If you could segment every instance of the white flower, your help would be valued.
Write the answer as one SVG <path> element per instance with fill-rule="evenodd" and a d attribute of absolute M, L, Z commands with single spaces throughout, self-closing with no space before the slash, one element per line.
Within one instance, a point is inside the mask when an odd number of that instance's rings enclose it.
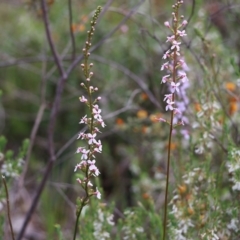
<path fill-rule="evenodd" d="M 238 182 L 234 179 L 232 179 L 234 182 L 235 183 L 232 188 L 234 190 L 236 190 L 240 191 L 240 182 Z"/>
<path fill-rule="evenodd" d="M 227 228 L 231 230 L 234 230 L 236 233 L 239 229 L 239 220 L 235 218 L 233 220 L 232 218 L 230 224 L 227 225 Z"/>
<path fill-rule="evenodd" d="M 178 30 L 178 32 L 177 30 L 178 35 L 182 37 L 187 35 L 184 29 L 183 31 Z"/>
<path fill-rule="evenodd" d="M 162 83 L 166 83 L 168 80 L 170 76 L 171 75 L 166 75 L 162 77 Z"/>
<path fill-rule="evenodd" d="M 84 102 L 82 103 L 89 101 L 83 96 L 79 98 L 80 102 Z"/>
<path fill-rule="evenodd" d="M 96 166 L 92 164 L 92 165 L 89 166 L 89 171 L 91 171 L 92 172 L 94 176 L 98 176 L 100 173 L 100 172 Z"/>
<path fill-rule="evenodd" d="M 87 124 L 88 118 L 87 120 L 87 115 L 86 115 L 81 119 L 80 124 L 83 123 Z"/>
<path fill-rule="evenodd" d="M 174 40 L 172 43 L 172 47 L 171 48 L 173 51 L 175 48 L 178 53 L 180 50 L 180 46 L 181 42 L 178 42 Z"/>
<path fill-rule="evenodd" d="M 88 157 L 89 150 L 83 149 L 82 150 L 82 154 L 81 159 L 85 159 L 85 161 Z"/>
<path fill-rule="evenodd" d="M 91 134 L 90 133 L 87 135 L 89 140 L 88 143 L 90 145 L 97 143 L 96 142 L 96 138 L 95 140 L 96 134 L 97 133 Z"/>
<path fill-rule="evenodd" d="M 165 23 L 164 21 L 164 25 L 169 28 L 170 28 L 170 24 L 167 20 Z"/>
<path fill-rule="evenodd" d="M 114 217 L 112 214 L 108 216 L 107 219 L 108 224 L 114 226 L 115 224 L 113 220 L 113 216 Z"/>
<path fill-rule="evenodd" d="M 95 193 L 98 199 L 101 199 L 101 194 L 97 188 L 96 189 L 96 193 Z"/>
<path fill-rule="evenodd" d="M 176 90 L 178 93 L 179 91 L 180 82 L 176 83 L 175 82 L 171 82 L 171 85 L 172 89 L 171 90 L 173 94 Z"/>

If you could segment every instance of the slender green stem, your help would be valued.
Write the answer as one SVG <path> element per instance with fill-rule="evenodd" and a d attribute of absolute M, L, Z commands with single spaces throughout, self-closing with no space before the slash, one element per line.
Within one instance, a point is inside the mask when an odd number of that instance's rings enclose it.
<path fill-rule="evenodd" d="M 77 214 L 77 218 L 75 222 L 75 226 L 73 240 L 77 239 L 76 238 L 78 227 L 78 225 L 81 214 L 83 208 L 87 203 L 89 198 L 87 195 L 82 202 L 81 206 Z"/>
<path fill-rule="evenodd" d="M 7 212 L 10 228 L 11 234 L 12 236 L 12 240 L 15 240 L 14 235 L 12 224 L 11 219 L 10 212 L 10 208 L 9 197 L 8 190 L 5 178 L 6 177 L 2 176 L 2 179 L 4 186 L 6 194 L 7 206 Z"/>
<path fill-rule="evenodd" d="M 169 132 L 168 150 L 167 165 L 167 175 L 166 182 L 165 197 L 164 210 L 164 214 L 163 233 L 163 240 L 167 239 L 166 238 L 167 226 L 167 216 L 168 198 L 169 179 L 170 171 L 170 163 L 171 147 L 172 137 L 173 125 L 174 111 L 171 111 L 170 129 Z M 176 78 L 177 58 L 176 50 L 174 50 L 173 61 L 172 79 L 174 83 L 176 82 Z M 177 36 L 177 24 L 175 24 L 174 29 L 174 35 Z M 172 100 L 174 103 L 175 99 L 175 93 L 173 93 L 172 96 Z"/>
<path fill-rule="evenodd" d="M 173 125 L 173 110 L 171 113 L 171 122 L 169 136 L 168 146 L 168 150 L 167 167 L 167 175 L 166 184 L 165 195 L 164 212 L 164 219 L 163 236 L 163 240 L 167 239 L 166 238 L 167 222 L 167 213 L 168 197 L 168 192 L 169 182 L 170 162 L 171 146 L 172 135 Z"/>

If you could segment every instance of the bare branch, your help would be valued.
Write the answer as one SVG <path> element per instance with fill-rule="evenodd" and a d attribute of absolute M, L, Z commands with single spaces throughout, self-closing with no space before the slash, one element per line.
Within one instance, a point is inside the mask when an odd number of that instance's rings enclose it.
<path fill-rule="evenodd" d="M 76 59 L 75 58 L 76 48 L 74 35 L 72 26 L 73 22 L 72 23 L 73 18 L 72 13 L 72 0 L 68 0 L 68 4 L 69 16 L 69 25 L 70 35 L 72 46 L 72 60 Z"/>
<path fill-rule="evenodd" d="M 52 38 L 50 30 L 48 14 L 47 8 L 45 0 L 41 0 L 41 6 L 43 15 L 43 19 L 45 27 L 46 34 L 48 42 L 57 66 L 59 71 L 60 75 L 65 78 L 67 77 L 63 68 L 62 64 L 61 59 L 60 59 L 54 44 Z"/>

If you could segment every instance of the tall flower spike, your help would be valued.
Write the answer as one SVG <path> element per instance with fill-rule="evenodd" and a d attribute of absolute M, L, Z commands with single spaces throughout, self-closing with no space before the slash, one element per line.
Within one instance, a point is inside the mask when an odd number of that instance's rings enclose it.
<path fill-rule="evenodd" d="M 184 119 L 183 114 L 185 110 L 184 103 L 189 103 L 185 100 L 187 99 L 185 92 L 187 80 L 186 74 L 185 72 L 186 64 L 183 57 L 181 57 L 181 53 L 180 49 L 181 43 L 181 38 L 186 36 L 185 30 L 182 28 L 187 24 L 187 20 L 183 20 L 183 16 L 179 17 L 179 8 L 184 1 L 178 0 L 176 4 L 173 5 L 172 21 L 171 25 L 168 21 L 163 24 L 170 30 L 172 35 L 168 36 L 166 42 L 171 44 L 170 48 L 164 53 L 163 59 L 167 61 L 161 66 L 161 71 L 167 71 L 167 74 L 162 77 L 162 84 L 167 84 L 170 94 L 165 94 L 164 101 L 166 104 L 166 111 L 171 111 L 171 117 L 170 122 L 160 117 L 159 121 L 168 123 L 170 127 L 168 144 L 167 173 L 166 179 L 165 200 L 164 210 L 163 233 L 163 240 L 167 239 L 166 238 L 167 228 L 167 219 L 168 197 L 169 176 L 170 170 L 171 141 L 174 127 L 180 125 L 184 125 Z M 182 98 L 186 101 L 183 102 L 178 100 Z"/>
<path fill-rule="evenodd" d="M 80 84 L 86 92 L 85 96 L 82 96 L 79 98 L 80 102 L 86 105 L 89 111 L 89 115 L 85 115 L 80 121 L 80 124 L 84 124 L 88 127 L 86 133 L 79 133 L 78 139 L 84 140 L 87 147 L 78 147 L 76 153 L 81 154 L 80 161 L 75 167 L 74 171 L 78 171 L 82 172 L 81 176 L 76 179 L 77 181 L 82 187 L 85 193 L 84 196 L 79 199 L 76 213 L 77 217 L 74 234 L 74 239 L 76 239 L 76 235 L 78 227 L 78 221 L 82 211 L 83 207 L 88 204 L 90 197 L 94 196 L 99 199 L 101 198 L 101 194 L 97 188 L 93 186 L 91 179 L 97 177 L 100 173 L 100 172 L 95 164 L 95 153 L 101 153 L 102 149 L 101 141 L 97 139 L 97 134 L 101 132 L 97 128 L 100 124 L 103 128 L 105 125 L 101 115 L 101 111 L 100 107 L 96 103 L 100 101 L 101 97 L 98 96 L 94 98 L 93 94 L 97 92 L 99 88 L 90 85 L 92 78 L 94 75 L 91 69 L 93 67 L 93 63 L 88 63 L 90 52 L 91 43 L 98 17 L 101 11 L 101 7 L 98 7 L 95 13 L 91 22 L 91 26 L 90 31 L 87 32 L 87 40 L 83 49 L 84 59 L 84 63 L 81 64 L 81 68 L 83 72 L 86 81 Z"/>
<path fill-rule="evenodd" d="M 89 32 L 88 30 L 88 35 L 87 40 L 83 49 L 84 57 L 84 64 L 81 64 L 82 70 L 84 74 L 86 81 L 85 83 L 81 83 L 81 86 L 85 89 L 87 96 L 82 96 L 79 98 L 81 102 L 85 104 L 89 109 L 90 115 L 88 116 L 86 115 L 81 119 L 80 124 L 84 124 L 88 126 L 88 133 L 80 133 L 81 139 L 86 140 L 88 145 L 88 149 L 81 147 L 78 148 L 77 153 L 80 153 L 82 162 L 80 162 L 80 167 L 84 163 L 84 167 L 76 168 L 81 170 L 85 174 L 84 179 L 80 179 L 81 184 L 85 191 L 86 197 L 89 197 L 96 194 L 92 194 L 97 191 L 92 189 L 92 184 L 90 184 L 90 178 L 98 176 L 100 173 L 98 169 L 95 165 L 95 161 L 84 161 L 95 157 L 96 149 L 102 149 L 101 141 L 96 140 L 98 132 L 95 130 L 98 125 L 105 126 L 105 125 L 102 119 L 100 106 L 96 104 L 101 98 L 99 97 L 93 99 L 93 93 L 98 91 L 98 88 L 94 87 L 90 85 L 91 79 L 94 75 L 91 69 L 94 65 L 92 63 L 88 64 L 88 59 L 91 53 L 89 52 L 93 35 L 94 34 L 96 22 L 101 10 L 101 7 L 98 7 L 95 13 L 91 22 L 91 27 Z M 97 151 L 99 153 L 102 151 Z"/>
<path fill-rule="evenodd" d="M 167 37 L 167 42 L 171 43 L 170 49 L 164 54 L 163 59 L 166 59 L 166 62 L 161 66 L 161 71 L 167 71 L 167 75 L 163 75 L 161 83 L 169 85 L 168 86 L 169 91 L 173 93 L 172 94 L 171 99 L 165 97 L 164 100 L 166 103 L 166 111 L 173 111 L 174 118 L 172 123 L 175 125 L 182 125 L 186 121 L 187 121 L 186 117 L 183 117 L 183 111 L 187 108 L 182 106 L 189 102 L 188 101 L 186 95 L 185 90 L 188 85 L 187 83 L 187 79 L 185 71 L 188 68 L 180 52 L 181 38 L 187 35 L 183 27 L 185 27 L 187 23 L 187 20 L 182 20 L 183 16 L 179 17 L 178 10 L 183 1 L 178 1 L 173 7 L 174 11 L 172 15 L 173 16 L 172 23 L 166 22 L 164 24 L 167 28 L 171 30 L 172 35 Z M 176 101 L 176 94 L 178 98 L 178 101 Z"/>

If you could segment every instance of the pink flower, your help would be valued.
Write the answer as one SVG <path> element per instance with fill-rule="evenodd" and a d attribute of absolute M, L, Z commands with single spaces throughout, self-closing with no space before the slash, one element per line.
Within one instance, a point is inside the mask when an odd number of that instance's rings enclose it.
<path fill-rule="evenodd" d="M 94 129 L 94 133 L 95 132 L 101 133 L 101 132 L 96 126 Z"/>
<path fill-rule="evenodd" d="M 95 162 L 95 160 L 90 161 L 92 160 L 88 160 L 87 163 L 90 165 L 95 165 L 96 160 Z"/>
<path fill-rule="evenodd" d="M 167 20 L 165 23 L 164 21 L 164 25 L 169 28 L 170 28 L 170 24 Z"/>
<path fill-rule="evenodd" d="M 167 41 L 165 42 L 173 42 L 175 40 L 175 36 L 173 35 L 169 37 L 167 37 Z"/>
<path fill-rule="evenodd" d="M 184 29 L 183 31 L 178 30 L 178 32 L 177 30 L 178 35 L 182 37 L 187 35 Z"/>
<path fill-rule="evenodd" d="M 101 199 L 101 194 L 97 188 L 96 189 L 95 195 L 96 195 L 98 199 Z"/>
<path fill-rule="evenodd" d="M 103 128 L 106 126 L 103 120 L 102 119 L 98 119 L 99 125 L 100 123 Z"/>
<path fill-rule="evenodd" d="M 96 143 L 96 141 L 95 136 L 96 138 L 96 133 L 92 134 L 88 133 L 90 134 L 87 135 L 89 140 L 88 139 L 88 144 L 91 145 Z"/>
<path fill-rule="evenodd" d="M 164 101 L 171 100 L 172 100 L 172 94 L 165 94 Z"/>
<path fill-rule="evenodd" d="M 165 63 L 161 66 L 161 71 L 165 69 L 168 69 L 169 65 L 169 63 L 167 62 Z"/>
<path fill-rule="evenodd" d="M 81 119 L 80 124 L 82 123 L 87 124 L 88 118 L 87 120 L 87 115 L 86 115 Z"/>
<path fill-rule="evenodd" d="M 177 108 L 173 108 L 174 114 L 174 115 L 179 114 L 181 115 L 181 111 Z"/>
<path fill-rule="evenodd" d="M 167 101 L 166 111 L 170 110 L 171 112 L 173 110 L 173 106 L 172 105 L 176 102 L 174 102 L 169 99 L 167 99 L 166 103 Z"/>
<path fill-rule="evenodd" d="M 170 76 L 171 75 L 166 75 L 162 77 L 162 83 L 166 83 L 168 80 Z"/>
<path fill-rule="evenodd" d="M 100 116 L 101 110 L 98 105 L 94 105 L 93 108 L 93 110 L 94 118 L 98 120 L 98 119 L 102 119 L 101 114 Z"/>
<path fill-rule="evenodd" d="M 182 25 L 182 26 L 186 26 L 188 24 L 187 20 L 183 20 Z"/>
<path fill-rule="evenodd" d="M 164 55 L 163 54 L 163 59 L 167 59 L 170 55 L 170 51 L 168 51 L 170 50 L 166 51 Z"/>
<path fill-rule="evenodd" d="M 81 161 L 80 163 L 75 166 L 74 173 L 77 169 L 81 169 L 80 170 L 85 167 L 87 166 L 87 162 L 85 161 Z"/>
<path fill-rule="evenodd" d="M 178 46 L 182 43 L 180 42 L 178 42 L 174 40 L 172 43 L 172 47 L 171 48 L 172 50 L 176 49 L 177 52 L 180 51 L 180 46 Z"/>
<path fill-rule="evenodd" d="M 178 76 L 180 77 L 182 82 L 184 83 L 184 82 L 188 81 L 188 79 L 185 72 L 181 71 L 180 75 Z"/>
<path fill-rule="evenodd" d="M 97 141 L 96 142 L 96 146 L 98 147 L 94 148 L 94 151 L 101 153 L 102 151 L 102 145 L 100 140 L 99 140 Z"/>
<path fill-rule="evenodd" d="M 81 150 L 85 148 L 82 147 L 78 147 L 77 151 L 75 152 L 77 153 L 81 153 L 83 151 Z"/>
<path fill-rule="evenodd" d="M 78 139 L 85 139 L 86 138 L 86 134 L 85 134 L 81 132 L 81 134 L 80 132 L 77 138 Z"/>
<path fill-rule="evenodd" d="M 79 164 L 77 164 L 74 169 L 74 172 L 76 172 L 78 168 L 80 168 L 81 165 Z"/>
<path fill-rule="evenodd" d="M 82 101 L 83 103 L 89 101 L 83 96 L 79 98 L 81 103 Z"/>
<path fill-rule="evenodd" d="M 89 171 L 93 173 L 94 176 L 98 176 L 100 173 L 100 172 L 97 167 L 93 164 L 89 166 Z"/>
<path fill-rule="evenodd" d="M 92 187 L 93 185 L 90 180 L 89 180 L 87 184 L 89 187 Z"/>
<path fill-rule="evenodd" d="M 88 157 L 89 150 L 83 149 L 82 150 L 82 155 L 81 159 L 85 159 L 85 161 Z"/>
<path fill-rule="evenodd" d="M 180 125 L 184 125 L 184 121 L 182 120 L 178 123 Z"/>
<path fill-rule="evenodd" d="M 161 122 L 168 122 L 163 118 L 158 118 L 157 120 Z"/>
<path fill-rule="evenodd" d="M 171 82 L 171 85 L 172 89 L 171 90 L 173 94 L 175 91 L 179 92 L 179 90 L 180 82 L 177 83 Z"/>

